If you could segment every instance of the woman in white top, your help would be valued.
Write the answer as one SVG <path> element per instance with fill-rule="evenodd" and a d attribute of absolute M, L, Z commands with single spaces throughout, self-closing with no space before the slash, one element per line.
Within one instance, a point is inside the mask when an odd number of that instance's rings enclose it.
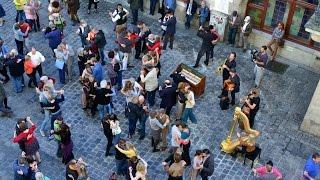
<path fill-rule="evenodd" d="M 132 171 L 132 167 L 129 167 L 129 171 L 130 179 L 133 180 L 146 180 L 147 178 L 146 179 L 147 171 L 147 165 L 146 161 L 142 159 L 142 158 L 138 156 L 139 160 L 140 160 L 137 165 L 136 167 L 136 171 L 135 176 L 133 176 Z"/>
<path fill-rule="evenodd" d="M 158 88 L 158 80 L 157 76 L 158 72 L 157 68 L 153 67 L 148 67 L 141 70 L 140 75 L 141 82 L 144 83 L 145 89 L 147 93 L 147 97 L 148 103 L 150 107 L 153 107 L 155 103 L 155 97 L 156 91 Z M 147 72 L 149 73 L 146 73 Z"/>
<path fill-rule="evenodd" d="M 118 144 L 118 142 L 119 142 L 122 130 L 121 130 L 119 121 L 116 115 L 111 115 L 110 118 L 110 127 L 112 131 L 113 137 L 113 144 Z"/>
<path fill-rule="evenodd" d="M 202 170 L 203 166 L 203 163 L 202 150 L 197 150 L 195 154 L 195 156 L 193 160 L 192 169 L 190 171 L 190 180 L 196 180 L 197 178 L 197 176 L 201 168 Z"/>
<path fill-rule="evenodd" d="M 178 120 L 175 125 L 172 126 L 171 133 L 171 147 L 173 151 L 173 152 L 177 152 L 176 151 L 180 146 L 179 139 L 181 139 L 181 132 L 179 128 L 177 127 L 181 124 L 180 123 Z"/>
<path fill-rule="evenodd" d="M 131 79 L 123 80 L 122 86 L 124 87 L 121 89 L 121 93 L 125 96 L 126 100 L 126 104 L 127 103 L 131 102 L 133 97 L 137 97 L 142 93 L 140 92 L 144 89 L 138 84 L 140 83 L 137 83 L 133 78 Z"/>

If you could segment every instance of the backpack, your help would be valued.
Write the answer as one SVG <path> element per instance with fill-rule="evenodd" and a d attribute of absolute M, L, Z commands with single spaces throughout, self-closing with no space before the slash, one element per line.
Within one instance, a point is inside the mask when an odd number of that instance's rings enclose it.
<path fill-rule="evenodd" d="M 54 17 L 53 22 L 56 27 L 56 28 L 63 29 L 66 24 L 66 21 L 65 20 L 61 15 L 60 13 L 59 15 Z"/>

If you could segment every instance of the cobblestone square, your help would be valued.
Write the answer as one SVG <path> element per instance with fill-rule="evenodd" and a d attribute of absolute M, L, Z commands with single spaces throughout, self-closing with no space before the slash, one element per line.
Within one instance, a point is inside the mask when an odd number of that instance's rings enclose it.
<path fill-rule="evenodd" d="M 314 152 L 319 152 L 320 142 L 319 138 L 303 132 L 299 128 L 309 104 L 320 75 L 293 64 L 291 64 L 284 74 L 279 74 L 269 71 L 265 72 L 260 94 L 261 100 L 260 109 L 256 117 L 254 129 L 260 131 L 261 135 L 257 141 L 262 149 L 261 158 L 256 165 L 263 164 L 268 160 L 272 160 L 281 171 L 285 180 L 297 179 L 301 176 L 306 159 Z M 215 47 L 214 60 L 210 62 L 208 67 L 202 66 L 197 70 L 206 75 L 206 86 L 204 95 L 196 100 L 195 113 L 198 120 L 198 125 L 191 124 L 191 158 L 197 149 L 208 148 L 212 151 L 215 158 L 215 171 L 211 179 L 226 180 L 252 179 L 253 175 L 250 168 L 249 161 L 243 166 L 243 158 L 234 158 L 220 151 L 220 142 L 226 138 L 232 120 L 234 107 L 224 112 L 220 110 L 218 96 L 221 91 L 222 78 L 214 73 L 215 69 L 227 56 L 232 51 L 237 52 L 237 71 L 241 80 L 240 97 L 245 96 L 254 85 L 253 63 L 249 60 L 250 54 L 244 53 L 238 49 L 230 47 L 222 42 Z M 81 85 L 75 75 L 73 80 L 64 86 L 66 100 L 62 105 L 63 116 L 66 122 L 71 124 L 71 128 L 74 145 L 74 153 L 76 157 L 83 157 L 88 164 L 89 173 L 92 180 L 99 180 L 106 179 L 116 167 L 113 156 L 106 158 L 104 154 L 106 143 L 106 139 L 103 134 L 98 117 L 90 118 L 87 113 L 82 110 L 80 102 Z M 37 126 L 41 124 L 44 115 L 40 113 L 40 108 L 37 96 L 34 89 L 25 88 L 23 93 L 15 94 L 11 81 L 5 85 L 9 99 L 9 106 L 14 110 L 14 116 L 10 118 L 1 117 L 0 132 L 0 179 L 7 180 L 13 178 L 12 162 L 18 157 L 20 151 L 18 145 L 12 142 L 13 132 L 17 117 L 31 116 Z M 161 59 L 162 70 L 159 82 L 163 82 L 181 62 L 191 66 L 195 63 L 197 53 L 200 47 L 201 39 L 196 36 L 196 29 L 185 30 L 183 24 L 179 24 L 178 27 L 173 50 L 169 49 L 163 52 Z M 107 39 L 107 51 L 116 47 L 112 23 L 106 12 L 113 10 L 117 2 L 101 1 L 98 6 L 98 13 L 87 14 L 87 2 L 82 0 L 79 14 L 80 19 L 85 19 L 88 24 L 104 31 Z M 56 143 L 43 138 L 37 130 L 36 135 L 40 144 L 40 152 L 43 161 L 40 166 L 41 171 L 53 180 L 59 180 L 64 179 L 65 167 L 55 155 Z M 143 141 L 138 140 L 138 135 L 135 135 L 132 140 L 139 153 L 148 163 L 148 178 L 152 180 L 162 180 L 168 178 L 161 164 L 162 160 L 166 158 L 168 154 L 164 153 L 152 153 L 149 134 Z M 58 73 L 55 68 L 51 50 L 42 32 L 32 32 L 30 35 L 31 43 L 47 58 L 42 67 L 45 73 L 58 79 Z M 0 27 L 0 35 L 10 48 L 16 48 L 12 30 L 16 12 L 12 1 L 6 0 L 0 2 L 6 11 L 4 27 Z M 126 138 L 128 126 L 128 121 L 124 116 L 124 106 L 125 100 L 118 91 L 116 97 L 112 99 L 115 106 L 115 113 L 119 115 L 121 127 L 124 132 L 122 136 Z M 67 20 L 64 40 L 72 45 L 75 50 L 81 46 L 80 39 L 76 34 L 77 26 L 71 26 L 71 21 L 67 18 L 66 11 L 62 11 Z M 157 18 L 139 12 L 139 19 L 145 21 L 150 27 L 153 33 L 160 34 Z M 42 1 L 43 3 L 40 13 L 41 28 L 47 27 L 47 1 Z M 140 68 L 134 68 L 124 73 L 124 78 L 138 77 Z M 74 74 L 78 74 L 78 67 L 74 61 Z M 160 100 L 157 93 L 156 107 L 159 107 Z M 139 67 L 141 63 L 133 59 L 135 64 Z"/>

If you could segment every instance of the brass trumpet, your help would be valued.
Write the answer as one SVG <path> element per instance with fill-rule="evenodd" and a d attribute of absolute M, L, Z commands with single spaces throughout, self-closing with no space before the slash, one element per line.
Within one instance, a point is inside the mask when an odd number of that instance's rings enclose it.
<path fill-rule="evenodd" d="M 217 68 L 216 67 L 215 73 L 216 75 L 220 75 L 221 76 L 223 71 L 223 67 L 222 67 L 226 62 L 228 59 L 225 60 L 225 62 L 224 60 L 222 64 L 221 62 Z"/>

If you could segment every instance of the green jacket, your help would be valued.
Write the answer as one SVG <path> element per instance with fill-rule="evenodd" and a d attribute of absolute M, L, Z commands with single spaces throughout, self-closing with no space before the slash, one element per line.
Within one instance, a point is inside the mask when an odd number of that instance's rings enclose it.
<path fill-rule="evenodd" d="M 57 121 L 55 121 L 54 124 L 54 131 L 57 132 L 61 130 L 61 124 L 57 123 Z M 61 141 L 61 136 L 56 134 L 54 136 L 57 141 Z"/>

